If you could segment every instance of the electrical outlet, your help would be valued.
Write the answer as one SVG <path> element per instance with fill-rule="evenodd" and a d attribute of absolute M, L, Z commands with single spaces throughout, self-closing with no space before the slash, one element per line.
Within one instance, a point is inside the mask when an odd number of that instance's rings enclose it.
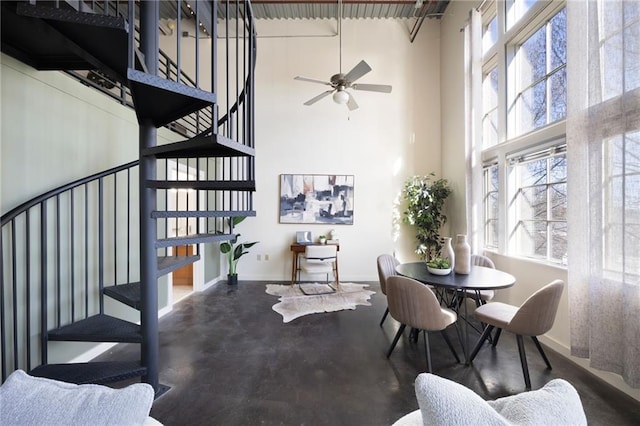
<path fill-rule="evenodd" d="M 269 261 L 269 254 L 265 254 L 264 256 L 264 260 L 267 261 Z"/>
<path fill-rule="evenodd" d="M 257 260 L 260 261 L 261 261 L 261 254 L 257 254 Z"/>

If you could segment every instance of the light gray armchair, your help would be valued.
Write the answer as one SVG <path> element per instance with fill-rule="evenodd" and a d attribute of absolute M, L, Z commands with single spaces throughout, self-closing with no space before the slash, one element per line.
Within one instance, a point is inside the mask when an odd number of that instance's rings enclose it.
<path fill-rule="evenodd" d="M 580 398 L 575 388 L 568 382 L 562 379 L 551 380 L 540 389 L 500 398 L 493 401 L 486 401 L 470 389 L 458 383 L 432 374 L 423 373 L 418 375 L 415 384 L 415 391 L 419 409 L 404 416 L 394 423 L 393 426 L 420 426 L 424 425 L 435 426 L 517 425 L 522 426 L 559 425 L 587 426 L 587 419 Z"/>

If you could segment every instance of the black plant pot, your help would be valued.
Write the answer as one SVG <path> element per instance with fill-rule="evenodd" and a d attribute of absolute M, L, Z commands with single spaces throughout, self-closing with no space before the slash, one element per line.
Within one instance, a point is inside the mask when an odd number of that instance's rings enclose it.
<path fill-rule="evenodd" d="M 228 285 L 237 285 L 238 283 L 238 275 L 236 274 L 228 274 L 228 282 L 227 280 Z"/>

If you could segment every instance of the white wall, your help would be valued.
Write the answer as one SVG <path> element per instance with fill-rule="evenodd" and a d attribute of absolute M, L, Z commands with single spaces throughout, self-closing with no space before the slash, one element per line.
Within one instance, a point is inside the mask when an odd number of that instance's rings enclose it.
<path fill-rule="evenodd" d="M 451 181 L 454 191 L 449 204 L 449 214 L 451 234 L 466 231 L 464 187 L 465 179 L 464 143 L 465 139 L 464 100 L 464 46 L 463 33 L 459 30 L 464 27 L 470 9 L 479 5 L 480 1 L 453 0 L 449 5 L 442 23 L 441 34 L 442 116 L 442 168 L 443 176 Z M 527 260 L 508 257 L 496 254 L 490 254 L 498 268 L 511 273 L 516 277 L 516 285 L 510 289 L 498 292 L 496 299 L 509 303 L 519 305 L 533 292 L 555 279 L 561 279 L 567 282 L 566 269 Z M 640 389 L 632 389 L 622 381 L 620 376 L 588 368 L 588 361 L 570 356 L 570 341 L 568 292 L 565 288 L 554 327 L 540 340 L 568 358 L 592 372 L 636 399 L 640 400 Z"/>
<path fill-rule="evenodd" d="M 397 251 L 403 260 L 413 259 L 413 233 L 397 225 L 395 206 L 405 177 L 414 174 L 440 173 L 440 107 L 438 21 L 426 21 L 415 43 L 411 44 L 403 22 L 383 20 L 344 20 L 343 25 L 343 72 L 347 72 L 362 59 L 374 69 L 359 81 L 363 83 L 389 84 L 393 86 L 392 94 L 354 92 L 360 108 L 351 112 L 328 97 L 311 106 L 303 106 L 304 102 L 326 90 L 326 86 L 293 80 L 298 75 L 325 80 L 339 71 L 339 41 L 337 37 L 277 37 L 259 38 L 256 77 L 256 122 L 257 182 L 256 205 L 258 216 L 242 223 L 238 230 L 248 239 L 261 241 L 239 263 L 240 279 L 286 280 L 290 278 L 291 258 L 289 246 L 298 230 L 311 230 L 316 237 L 334 228 L 339 232 L 341 280 L 377 280 L 376 256 Z M 353 174 L 355 179 L 354 224 L 339 226 L 278 224 L 279 174 Z M 271 23 L 283 32 L 296 23 L 284 20 Z M 269 255 L 270 261 L 257 261 L 257 254 Z"/>

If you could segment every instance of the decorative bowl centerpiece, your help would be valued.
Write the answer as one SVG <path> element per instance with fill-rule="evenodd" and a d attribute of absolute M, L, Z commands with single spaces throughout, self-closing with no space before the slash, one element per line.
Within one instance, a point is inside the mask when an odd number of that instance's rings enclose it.
<path fill-rule="evenodd" d="M 451 264 L 449 260 L 450 259 L 438 257 L 426 262 L 428 272 L 435 275 L 448 275 L 451 271 Z"/>

